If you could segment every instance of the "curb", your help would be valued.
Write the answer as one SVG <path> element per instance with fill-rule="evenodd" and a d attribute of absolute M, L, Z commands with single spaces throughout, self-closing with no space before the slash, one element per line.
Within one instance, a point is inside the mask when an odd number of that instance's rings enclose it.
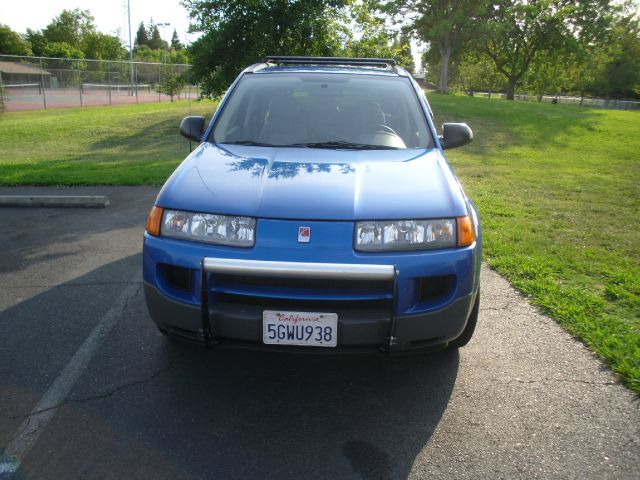
<path fill-rule="evenodd" d="M 82 196 L 38 195 L 0 195 L 0 207 L 69 207 L 92 208 L 106 208 L 109 204 L 109 200 L 107 196 Z"/>

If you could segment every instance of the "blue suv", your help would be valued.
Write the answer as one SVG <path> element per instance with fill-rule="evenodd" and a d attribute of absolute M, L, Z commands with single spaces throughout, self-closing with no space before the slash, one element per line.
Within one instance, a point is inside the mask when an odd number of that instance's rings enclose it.
<path fill-rule="evenodd" d="M 414 79 L 391 59 L 370 59 L 272 56 L 245 69 L 231 85 L 206 129 L 204 117 L 186 117 L 179 128 L 183 136 L 200 143 L 164 184 L 150 212 L 144 237 L 143 268 L 145 295 L 150 315 L 162 333 L 213 345 L 241 345 L 283 351 L 401 351 L 463 346 L 471 339 L 478 315 L 481 256 L 481 229 L 477 213 L 443 155 L 443 150 L 470 142 L 473 134 L 465 123 L 444 123 L 441 137 L 437 134 L 428 100 Z"/>

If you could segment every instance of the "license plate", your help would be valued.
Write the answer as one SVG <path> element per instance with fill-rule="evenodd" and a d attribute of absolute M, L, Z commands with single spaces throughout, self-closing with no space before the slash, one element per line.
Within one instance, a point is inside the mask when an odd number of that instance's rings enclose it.
<path fill-rule="evenodd" d="M 338 315 L 334 313 L 323 313 L 276 311 L 263 311 L 263 343 L 268 344 L 275 344 L 305 346 L 335 347 L 337 343 L 337 325 Z"/>

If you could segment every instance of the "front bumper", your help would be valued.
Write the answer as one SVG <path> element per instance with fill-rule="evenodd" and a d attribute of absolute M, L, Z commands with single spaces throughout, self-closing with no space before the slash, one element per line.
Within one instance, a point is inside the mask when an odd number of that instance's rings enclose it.
<path fill-rule="evenodd" d="M 446 307 L 436 311 L 415 315 L 397 317 L 394 336 L 397 340 L 389 347 L 389 316 L 378 311 L 356 311 L 333 309 L 338 315 L 338 350 L 345 352 L 388 351 L 392 352 L 428 348 L 435 348 L 446 344 L 460 335 L 466 325 L 476 294 L 469 294 L 454 301 Z M 217 344 L 248 347 L 258 349 L 284 351 L 299 351 L 319 353 L 330 353 L 336 350 L 316 347 L 269 346 L 262 343 L 262 313 L 264 308 L 260 306 L 214 305 L 209 305 L 208 314 L 212 329 L 212 340 Z M 171 335 L 192 341 L 204 343 L 205 337 L 202 326 L 202 312 L 200 308 L 170 299 L 149 283 L 145 282 L 144 287 L 146 301 L 151 317 L 160 329 Z"/>
<path fill-rule="evenodd" d="M 261 230 L 254 248 L 232 248 L 144 235 L 143 270 L 146 298 L 151 318 L 163 331 L 192 340 L 225 344 L 242 344 L 257 348 L 284 351 L 299 350 L 323 353 L 358 350 L 384 350 L 391 351 L 442 345 L 458 337 L 466 325 L 479 285 L 481 237 L 470 247 L 427 251 L 362 253 L 352 249 L 353 224 L 348 222 L 304 222 L 314 230 L 313 243 L 301 244 L 295 242 L 299 221 L 260 220 L 258 226 Z M 262 344 L 263 310 L 336 313 L 338 317 L 337 348 L 270 346 Z M 176 288 L 175 268 L 182 272 L 182 288 Z"/>

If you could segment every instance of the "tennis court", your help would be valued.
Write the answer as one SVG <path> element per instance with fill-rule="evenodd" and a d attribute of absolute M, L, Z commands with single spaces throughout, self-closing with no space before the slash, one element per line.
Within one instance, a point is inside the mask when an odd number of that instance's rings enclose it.
<path fill-rule="evenodd" d="M 168 91 L 168 85 L 173 85 L 174 99 L 197 99 L 200 91 L 190 80 L 190 64 L 166 64 L 142 62 L 112 61 L 0 55 L 0 110 L 12 111 L 72 107 L 160 102 L 171 102 L 171 96 L 164 93 Z"/>
<path fill-rule="evenodd" d="M 100 84 L 86 83 L 74 88 L 42 88 L 41 83 L 25 83 L 27 84 L 4 85 L 4 97 L 5 111 L 13 111 L 55 108 L 110 105 L 159 102 L 170 102 L 172 97 L 157 91 L 153 85 L 146 84 L 134 86 L 121 84 Z M 187 86 L 173 99 L 197 99 L 199 94 L 198 86 Z"/>

